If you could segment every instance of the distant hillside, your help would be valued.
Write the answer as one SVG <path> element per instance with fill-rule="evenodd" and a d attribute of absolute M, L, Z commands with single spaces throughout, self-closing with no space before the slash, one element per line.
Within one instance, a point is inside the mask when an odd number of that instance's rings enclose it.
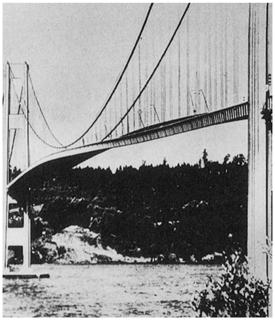
<path fill-rule="evenodd" d="M 145 164 L 138 169 L 130 167 L 120 168 L 114 174 L 109 170 L 88 168 L 71 170 L 66 176 L 60 176 L 42 183 L 38 180 L 36 188 L 32 189 L 32 202 L 36 205 L 44 205 L 39 212 L 34 210 L 32 214 L 32 236 L 33 240 L 58 233 L 68 226 L 75 225 L 88 229 L 93 232 L 100 234 L 102 246 L 111 248 L 124 256 L 153 258 L 161 255 L 167 257 L 172 253 L 184 260 L 201 261 L 202 257 L 210 253 L 223 251 L 227 245 L 228 234 L 233 234 L 234 241 L 238 242 L 245 250 L 246 246 L 247 208 L 247 162 L 243 156 L 239 155 L 230 160 L 229 156 L 225 157 L 223 163 L 208 161 L 206 150 L 201 161 L 196 165 L 182 164 L 171 169 L 164 160 L 162 165 L 153 167 Z"/>

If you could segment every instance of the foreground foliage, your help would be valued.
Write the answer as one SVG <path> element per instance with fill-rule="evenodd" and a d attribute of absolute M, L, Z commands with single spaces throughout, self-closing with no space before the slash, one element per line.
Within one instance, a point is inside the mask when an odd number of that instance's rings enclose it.
<path fill-rule="evenodd" d="M 241 249 L 235 249 L 224 255 L 224 267 L 225 269 L 219 279 L 215 280 L 210 276 L 205 289 L 196 295 L 192 303 L 193 307 L 200 317 L 204 316 L 211 317 L 267 317 L 268 297 L 270 283 L 265 283 L 250 276 L 246 259 Z"/>

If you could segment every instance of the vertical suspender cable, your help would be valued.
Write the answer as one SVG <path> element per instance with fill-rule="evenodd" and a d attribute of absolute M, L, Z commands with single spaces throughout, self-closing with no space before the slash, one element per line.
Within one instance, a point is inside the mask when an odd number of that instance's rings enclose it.
<path fill-rule="evenodd" d="M 220 37 L 220 99 L 221 103 L 220 107 L 223 108 L 225 107 L 224 100 L 224 66 L 223 62 L 224 54 L 224 38 L 222 37 Z M 221 33 L 223 36 L 224 32 L 224 23 L 223 19 L 224 19 L 223 5 L 221 5 L 220 12 L 220 25 Z"/>
<path fill-rule="evenodd" d="M 169 64 L 168 68 L 169 78 L 169 92 L 168 107 L 170 111 L 169 114 L 169 119 L 170 121 L 173 117 L 173 87 L 172 83 L 173 79 L 173 71 L 172 58 L 172 54 L 170 49 L 169 56 Z"/>
<path fill-rule="evenodd" d="M 149 96 L 149 88 L 147 88 L 145 97 L 144 106 L 144 120 L 145 126 L 148 126 L 148 110 L 150 109 Z M 148 77 L 148 63 L 149 58 L 148 49 L 148 41 L 145 41 L 145 79 L 149 78 Z"/>
<path fill-rule="evenodd" d="M 215 111 L 218 107 L 217 90 L 217 86 L 218 80 L 217 82 L 218 76 L 218 71 L 217 64 L 218 62 L 217 57 L 217 53 L 218 49 L 217 48 L 218 44 L 217 37 L 217 28 L 213 28 L 214 30 L 214 95 L 213 104 L 213 108 Z M 214 17 L 214 21 L 216 21 L 218 15 L 217 14 L 217 4 L 215 4 Z"/>
<path fill-rule="evenodd" d="M 199 92 L 200 88 L 200 61 L 201 49 L 200 51 L 201 45 L 201 36 L 200 38 L 201 30 L 200 25 L 199 25 L 197 37 L 196 48 L 196 88 L 195 107 L 193 111 L 195 114 L 195 112 L 199 113 L 200 111 L 200 96 Z M 200 6 L 197 6 L 197 18 L 199 22 L 200 20 L 200 14 L 201 16 L 200 10 Z"/>
<path fill-rule="evenodd" d="M 186 22 L 186 35 L 187 39 L 186 46 L 186 68 L 187 66 L 186 73 L 186 96 L 187 116 L 191 115 L 190 114 L 190 105 L 188 97 L 188 93 L 190 92 L 190 60 L 189 53 L 190 47 L 189 49 L 190 44 L 189 25 L 189 18 L 187 15 Z"/>
<path fill-rule="evenodd" d="M 139 77 L 138 79 L 139 83 L 138 81 L 139 93 L 141 90 L 141 54 L 140 43 L 139 41 L 138 50 L 138 77 Z M 139 124 L 139 128 L 141 128 L 141 124 L 142 120 L 141 115 L 141 97 L 138 101 L 139 108 L 138 110 Z"/>
<path fill-rule="evenodd" d="M 135 67 L 133 62 L 132 64 L 132 97 L 134 101 L 135 98 Z M 133 122 L 133 130 L 135 130 L 136 126 L 136 108 L 134 104 L 132 115 L 134 117 L 132 118 Z"/>
<path fill-rule="evenodd" d="M 239 71 L 240 73 L 239 66 L 239 45 L 238 32 L 237 25 L 236 27 L 234 21 L 234 17 L 233 13 L 231 17 L 233 24 L 232 23 L 233 35 L 233 54 L 232 52 L 233 58 L 233 99 L 234 104 L 236 104 L 240 102 L 239 99 Z"/>
<path fill-rule="evenodd" d="M 154 77 L 151 82 L 152 88 L 152 105 L 151 103 L 152 115 L 151 124 L 156 123 L 156 116 L 155 112 L 156 104 L 156 80 Z M 156 52 L 155 43 L 155 28 L 153 28 L 153 37 L 152 41 L 153 59 L 153 67 L 155 64 L 155 50 Z"/>
<path fill-rule="evenodd" d="M 128 75 L 126 71 L 125 78 L 125 91 L 126 97 L 125 95 L 126 99 L 126 110 L 128 110 Z M 127 114 L 126 122 L 127 124 L 127 135 L 129 132 L 129 114 Z"/>
<path fill-rule="evenodd" d="M 204 102 L 204 106 L 203 111 L 206 112 L 206 106 L 204 97 L 205 95 L 208 96 L 208 32 L 207 28 L 205 32 L 206 34 L 204 38 L 204 44 L 203 48 L 204 52 L 204 88 L 200 91 L 202 95 L 204 91 L 204 95 L 202 97 Z M 205 24 L 207 27 L 208 17 L 208 12 L 209 10 L 208 5 L 210 4 L 205 4 L 207 7 L 205 11 L 205 13 L 206 13 L 204 17 Z"/>
<path fill-rule="evenodd" d="M 212 104 L 212 54 L 211 49 L 212 31 L 212 14 L 211 7 L 210 7 L 208 11 L 208 20 L 209 18 L 208 27 L 208 50 L 208 96 L 206 97 L 209 103 L 208 107 L 211 108 Z M 209 4 L 207 5 L 212 6 L 214 4 Z"/>
<path fill-rule="evenodd" d="M 27 169 L 30 165 L 30 149 L 29 130 L 29 66 L 26 61 L 25 63 L 26 73 L 26 89 L 25 93 L 26 103 L 26 115 L 27 119 L 26 128 L 26 159 Z"/>
<path fill-rule="evenodd" d="M 224 89 L 225 95 L 225 107 L 228 107 L 228 79 L 229 81 L 228 74 L 228 62 L 227 58 L 228 44 L 228 35 L 227 20 L 228 22 L 227 10 L 225 10 L 225 26 L 224 43 L 224 59 L 225 69 L 224 73 L 225 83 Z"/>
<path fill-rule="evenodd" d="M 123 99 L 122 88 L 122 84 L 120 87 L 120 118 L 122 118 L 123 114 Z M 124 133 L 124 127 L 123 122 L 122 120 L 121 127 L 121 135 L 125 134 Z"/>
<path fill-rule="evenodd" d="M 179 30 L 178 35 L 178 117 L 181 117 L 181 38 L 181 33 Z"/>

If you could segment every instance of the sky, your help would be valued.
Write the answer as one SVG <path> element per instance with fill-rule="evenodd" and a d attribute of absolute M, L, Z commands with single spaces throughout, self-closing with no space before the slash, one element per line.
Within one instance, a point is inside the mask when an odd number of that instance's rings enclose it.
<path fill-rule="evenodd" d="M 30 68 L 31 76 L 35 86 L 39 100 L 54 132 L 63 142 L 68 143 L 80 134 L 89 125 L 107 97 L 124 65 L 142 24 L 148 9 L 148 4 L 21 4 L 14 4 L 3 5 L 3 61 L 18 62 L 28 61 Z M 114 169 L 121 165 L 129 165 L 140 166 L 143 162 L 156 164 L 161 163 L 165 157 L 170 165 L 185 162 L 196 163 L 202 155 L 203 150 L 207 149 L 210 159 L 222 161 L 226 154 L 235 155 L 241 153 L 247 156 L 247 121 L 241 121 L 233 123 L 207 128 L 133 146 L 110 150 L 84 163 L 83 165 L 110 167 Z M 163 21 L 162 31 L 167 40 L 186 4 L 168 5 L 157 4 L 154 8 L 154 14 L 151 18 L 159 24 Z M 44 148 L 33 146 L 36 161 L 44 152 L 50 152 Z M 240 19 L 245 10 L 244 5 L 234 9 L 240 12 Z M 20 66 L 14 66 L 15 72 L 19 75 L 23 74 Z M 239 63 L 240 73 L 246 74 L 242 70 L 244 64 L 241 59 Z M 202 42 L 207 40 L 201 31 L 200 38 Z M 200 63 L 203 68 L 202 57 L 198 57 Z M 19 154 L 15 162 L 23 157 Z M 202 22 L 200 27 L 203 32 L 204 25 Z M 240 86 L 245 82 L 239 79 Z M 193 66 L 197 63 L 194 59 Z M 162 45 L 167 42 L 163 40 Z"/>

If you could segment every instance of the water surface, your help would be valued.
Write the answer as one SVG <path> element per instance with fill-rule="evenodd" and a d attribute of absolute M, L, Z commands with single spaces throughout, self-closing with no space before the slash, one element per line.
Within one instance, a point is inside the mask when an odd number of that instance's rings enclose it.
<path fill-rule="evenodd" d="M 91 265 L 87 266 L 79 265 L 62 266 L 58 265 L 50 265 L 46 266 L 39 266 L 40 271 L 47 271 L 51 274 L 49 279 L 3 280 L 3 316 L 8 317 L 125 317 L 140 316 L 163 317 L 186 317 L 195 315 L 190 305 L 191 300 L 195 291 L 204 288 L 208 275 L 218 275 L 220 268 L 216 266 L 186 265 Z"/>

